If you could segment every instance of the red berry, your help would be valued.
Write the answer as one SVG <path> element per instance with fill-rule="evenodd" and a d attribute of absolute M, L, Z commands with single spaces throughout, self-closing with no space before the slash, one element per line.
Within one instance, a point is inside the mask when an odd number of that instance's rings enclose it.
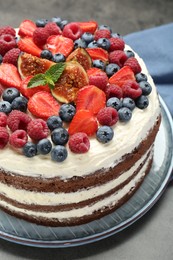
<path fill-rule="evenodd" d="M 43 46 L 46 42 L 49 36 L 49 32 L 44 28 L 39 27 L 35 29 L 33 33 L 33 42 L 38 46 Z"/>
<path fill-rule="evenodd" d="M 45 30 L 48 32 L 49 36 L 52 35 L 61 35 L 62 33 L 62 32 L 58 25 L 54 22 L 50 22 L 45 25 Z"/>
<path fill-rule="evenodd" d="M 124 52 L 125 51 L 120 50 L 116 50 L 111 52 L 110 51 L 109 58 L 109 62 L 111 63 L 115 63 L 119 66 L 122 67 L 127 59 L 128 58 Z"/>
<path fill-rule="evenodd" d="M 13 36 L 9 34 L 4 34 L 0 36 L 0 53 L 3 57 L 4 56 L 6 52 L 13 48 L 16 48 L 17 46 L 16 40 L 15 40 L 14 36 Z"/>
<path fill-rule="evenodd" d="M 140 73 L 141 71 L 141 67 L 138 62 L 138 61 L 135 57 L 131 57 L 129 58 L 125 61 L 124 66 L 128 66 L 133 70 L 134 74 Z"/>
<path fill-rule="evenodd" d="M 9 34 L 13 36 L 14 38 L 16 34 L 16 33 L 15 29 L 13 27 L 9 26 L 3 26 L 5 27 L 0 27 L 0 35 L 7 34 Z"/>
<path fill-rule="evenodd" d="M 6 128 L 4 127 L 0 127 L 0 149 L 3 149 L 7 144 L 9 140 L 9 133 L 8 133 Z"/>
<path fill-rule="evenodd" d="M 111 38 L 109 39 L 110 43 L 110 46 L 109 51 L 111 52 L 115 50 L 124 50 L 125 44 L 123 40 L 123 39 L 116 37 L 118 38 Z"/>
<path fill-rule="evenodd" d="M 108 78 L 105 72 L 100 69 L 96 68 L 92 68 L 87 71 L 87 72 L 89 79 L 89 83 L 90 85 L 94 85 L 101 89 L 101 90 L 105 91 L 108 81 Z"/>
<path fill-rule="evenodd" d="M 17 61 L 20 53 L 20 49 L 16 48 L 14 48 L 10 50 L 4 55 L 3 59 L 3 63 L 10 63 L 16 66 L 17 66 Z"/>
<path fill-rule="evenodd" d="M 112 126 L 113 125 L 117 122 L 119 118 L 117 110 L 112 107 L 106 107 L 102 109 L 98 112 L 97 116 L 98 122 L 102 125 Z"/>
<path fill-rule="evenodd" d="M 126 66 L 124 66 L 124 67 L 119 70 L 119 71 L 112 75 L 109 79 L 109 83 L 111 84 L 115 84 L 121 87 L 126 81 L 131 80 L 135 81 L 135 78 L 134 73 L 130 67 Z"/>
<path fill-rule="evenodd" d="M 123 97 L 129 97 L 133 99 L 135 99 L 139 97 L 140 95 L 141 97 L 142 91 L 139 85 L 136 81 L 130 80 L 128 81 L 126 81 L 122 86 L 123 93 Z"/>
<path fill-rule="evenodd" d="M 108 86 L 106 90 L 106 94 L 107 98 L 108 99 L 112 97 L 116 97 L 120 99 L 123 97 L 123 92 L 121 87 L 117 85 L 113 84 L 112 84 L 108 85 Z"/>
<path fill-rule="evenodd" d="M 96 41 L 100 38 L 107 38 L 107 39 L 111 38 L 111 32 L 109 30 L 105 29 L 99 29 L 101 30 L 97 30 L 95 33 L 95 37 L 94 38 Z"/>
<path fill-rule="evenodd" d="M 10 145 L 14 147 L 15 148 L 21 148 L 27 143 L 28 137 L 26 131 L 22 130 L 17 130 L 13 132 L 10 137 L 9 140 Z"/>
<path fill-rule="evenodd" d="M 11 131 L 14 132 L 16 130 L 21 129 L 26 130 L 27 128 L 28 123 L 31 121 L 31 117 L 30 119 L 29 115 L 25 114 L 25 113 L 18 110 L 13 110 L 9 115 L 7 119 L 7 124 Z"/>
<path fill-rule="evenodd" d="M 36 140 L 40 140 L 44 138 L 48 138 L 47 137 L 49 133 L 49 129 L 46 123 L 43 119 L 35 119 L 30 121 L 27 127 L 27 132 L 31 139 Z"/>
<path fill-rule="evenodd" d="M 0 127 L 6 127 L 7 123 L 7 115 L 5 113 L 1 112 L 0 113 Z"/>
<path fill-rule="evenodd" d="M 68 24 L 63 28 L 63 36 L 69 38 L 73 40 L 75 40 L 81 37 L 82 33 L 83 33 L 82 30 L 78 24 L 74 22 L 72 22 Z"/>
<path fill-rule="evenodd" d="M 77 153 L 84 153 L 88 152 L 88 151 L 90 147 L 90 142 L 88 137 L 86 133 L 81 132 L 77 132 L 79 133 L 76 133 L 70 136 L 69 141 L 69 147 L 72 152 Z"/>

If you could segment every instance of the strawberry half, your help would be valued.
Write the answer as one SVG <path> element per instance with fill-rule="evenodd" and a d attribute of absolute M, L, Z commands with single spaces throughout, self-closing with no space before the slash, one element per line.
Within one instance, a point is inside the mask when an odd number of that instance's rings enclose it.
<path fill-rule="evenodd" d="M 95 48 L 86 48 L 86 50 L 89 54 L 93 61 L 94 60 L 95 60 L 99 59 L 105 62 L 109 61 L 108 60 L 108 52 L 105 50 L 99 47 Z"/>
<path fill-rule="evenodd" d="M 21 38 L 18 42 L 18 47 L 21 51 L 26 52 L 35 56 L 40 57 L 40 55 L 42 51 L 33 41 L 32 37 L 25 36 L 27 37 Z"/>
<path fill-rule="evenodd" d="M 96 117 L 88 110 L 80 110 L 78 111 L 77 111 L 70 124 L 68 131 L 70 135 L 72 135 L 76 133 L 81 132 L 85 133 L 89 136 L 94 135 L 98 128 L 98 125 Z"/>
<path fill-rule="evenodd" d="M 22 37 L 23 37 L 27 36 L 32 37 L 33 35 L 34 30 L 37 28 L 35 23 L 33 21 L 29 20 L 23 20 L 19 27 L 18 35 Z"/>
<path fill-rule="evenodd" d="M 53 54 L 60 53 L 64 55 L 66 57 L 71 53 L 74 47 L 74 45 L 73 40 L 65 37 L 61 35 L 51 35 L 47 40 L 46 49 L 50 50 Z"/>
<path fill-rule="evenodd" d="M 18 89 L 20 88 L 21 80 L 20 76 L 17 69 L 15 65 L 6 63 L 2 63 L 0 66 L 0 83 L 1 83 L 7 87 L 16 87 Z"/>
<path fill-rule="evenodd" d="M 85 32 L 89 32 L 93 34 L 94 34 L 94 33 L 96 30 L 98 26 L 97 22 L 95 21 L 87 21 L 85 22 L 77 22 L 77 23 L 84 33 Z"/>
<path fill-rule="evenodd" d="M 97 87 L 93 85 L 89 85 L 80 89 L 77 94 L 76 106 L 76 110 L 84 110 L 82 109 L 88 110 L 94 115 L 96 115 L 100 110 L 101 109 L 105 107 L 106 101 L 106 96 L 104 92 L 100 89 Z"/>
<path fill-rule="evenodd" d="M 36 93 L 29 99 L 28 104 L 28 110 L 35 116 L 43 119 L 46 120 L 51 116 L 56 115 L 58 115 L 60 106 L 58 102 L 55 100 L 51 94 L 45 91 L 40 91 Z"/>
<path fill-rule="evenodd" d="M 122 68 L 112 76 L 109 79 L 109 83 L 111 84 L 115 84 L 121 87 L 126 81 L 130 80 L 135 81 L 135 78 L 134 73 L 130 67 L 126 66 L 125 66 Z"/>

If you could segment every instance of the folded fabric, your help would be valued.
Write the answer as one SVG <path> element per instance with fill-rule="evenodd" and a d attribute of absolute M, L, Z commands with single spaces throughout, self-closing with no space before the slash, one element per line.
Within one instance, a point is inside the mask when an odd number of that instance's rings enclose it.
<path fill-rule="evenodd" d="M 126 43 L 130 45 L 141 57 L 144 61 L 158 89 L 159 94 L 161 95 L 168 107 L 173 117 L 173 23 L 164 25 L 130 34 L 123 37 Z"/>

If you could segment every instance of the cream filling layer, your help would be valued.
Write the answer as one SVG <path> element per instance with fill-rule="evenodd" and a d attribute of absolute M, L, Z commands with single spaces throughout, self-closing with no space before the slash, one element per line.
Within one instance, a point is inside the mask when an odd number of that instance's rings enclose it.
<path fill-rule="evenodd" d="M 120 189 L 116 192 L 110 196 L 109 196 L 104 199 L 90 205 L 81 208 L 73 209 L 69 211 L 48 212 L 40 212 L 38 211 L 36 212 L 32 210 L 28 210 L 15 207 L 15 206 L 11 205 L 4 201 L 0 201 L 0 205 L 8 209 L 12 212 L 21 213 L 26 214 L 30 216 L 38 217 L 49 219 L 58 219 L 59 221 L 63 221 L 66 219 L 83 217 L 84 216 L 90 215 L 94 212 L 100 210 L 101 210 L 106 207 L 111 207 L 118 203 L 119 199 L 120 201 L 121 199 L 135 188 L 137 184 L 143 177 L 144 176 L 148 166 L 151 158 L 148 158 L 147 161 L 136 176 L 121 189 Z"/>

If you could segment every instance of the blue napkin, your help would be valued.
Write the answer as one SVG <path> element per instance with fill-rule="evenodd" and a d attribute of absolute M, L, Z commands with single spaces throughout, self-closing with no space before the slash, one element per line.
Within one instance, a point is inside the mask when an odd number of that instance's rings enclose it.
<path fill-rule="evenodd" d="M 173 117 L 173 23 L 168 24 L 153 28 L 142 31 L 129 34 L 123 37 L 126 43 L 130 45 L 143 59 L 158 89 L 159 94 L 160 94 L 167 105 Z"/>

